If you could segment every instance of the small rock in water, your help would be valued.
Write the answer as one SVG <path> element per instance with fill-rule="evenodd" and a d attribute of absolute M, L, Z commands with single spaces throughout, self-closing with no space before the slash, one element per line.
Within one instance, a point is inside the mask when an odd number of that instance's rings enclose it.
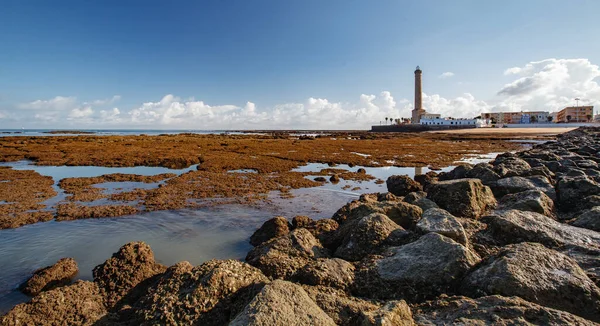
<path fill-rule="evenodd" d="M 55 264 L 38 270 L 33 273 L 35 274 L 20 286 L 22 292 L 31 296 L 35 296 L 44 291 L 46 291 L 69 284 L 77 274 L 79 270 L 76 261 L 71 258 L 62 258 Z"/>
<path fill-rule="evenodd" d="M 397 196 L 405 196 L 412 192 L 421 191 L 423 190 L 422 186 L 418 183 L 406 175 L 393 175 L 388 178 L 386 182 L 388 191 L 393 194 Z"/>

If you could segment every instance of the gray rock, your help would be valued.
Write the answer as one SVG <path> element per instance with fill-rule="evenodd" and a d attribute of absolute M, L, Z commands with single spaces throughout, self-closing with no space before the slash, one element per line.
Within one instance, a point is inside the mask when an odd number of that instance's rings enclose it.
<path fill-rule="evenodd" d="M 527 170 L 520 174 L 520 176 L 524 177 L 539 176 L 547 178 L 548 180 L 552 180 L 555 176 L 556 175 L 545 166 L 541 165 L 542 166 L 532 167 L 531 169 Z"/>
<path fill-rule="evenodd" d="M 588 229 L 600 232 L 600 206 L 597 206 L 583 212 L 575 221 L 571 223 L 574 226 Z"/>
<path fill-rule="evenodd" d="M 406 175 L 394 175 L 389 177 L 386 181 L 387 188 L 389 192 L 397 196 L 405 196 L 412 192 L 419 191 L 423 190 L 421 185 Z"/>
<path fill-rule="evenodd" d="M 496 201 L 489 187 L 483 185 L 479 179 L 457 179 L 459 180 L 441 181 L 430 186 L 427 198 L 435 202 L 441 208 L 446 210 L 455 216 L 461 217 L 478 218 L 487 211 L 492 209 L 496 206 Z"/>
<path fill-rule="evenodd" d="M 545 177 L 536 176 L 527 178 L 517 176 L 500 179 L 492 187 L 495 196 L 500 198 L 506 195 L 531 190 L 540 190 L 547 194 L 551 198 L 555 198 L 554 188 Z"/>
<path fill-rule="evenodd" d="M 457 179 L 461 179 L 466 178 L 467 173 L 472 169 L 471 165 L 467 163 L 463 163 L 455 167 L 452 171 L 445 173 L 443 172 L 438 175 L 440 181 L 444 181 Z"/>
<path fill-rule="evenodd" d="M 415 325 L 410 308 L 404 300 L 399 301 L 393 301 L 387 302 L 384 306 L 377 310 L 363 313 L 363 320 L 361 326 L 384 326 L 388 325 L 407 326 L 411 326 Z"/>
<path fill-rule="evenodd" d="M 374 213 L 360 219 L 344 237 L 341 244 L 335 252 L 335 256 L 351 261 L 356 261 L 362 259 L 367 255 L 376 251 L 379 247 L 390 234 L 392 231 L 402 228 L 385 215 L 378 213 Z"/>
<path fill-rule="evenodd" d="M 310 262 L 296 274 L 295 280 L 303 284 L 318 286 L 320 285 L 330 287 L 338 288 L 344 290 L 351 286 L 354 280 L 354 266 L 346 261 L 338 258 L 331 259 L 319 259 L 313 262 Z"/>
<path fill-rule="evenodd" d="M 487 259 L 479 265 L 466 276 L 462 283 L 461 288 L 462 293 L 473 297 L 498 294 L 505 296 L 518 296 L 526 300 L 557 309 L 564 310 L 594 321 L 600 321 L 600 290 L 587 276 L 574 260 L 556 251 L 549 249 L 538 243 L 520 243 L 504 247 L 498 254 Z"/>
<path fill-rule="evenodd" d="M 518 210 L 535 212 L 555 219 L 555 212 L 554 201 L 543 192 L 537 189 L 505 195 L 499 202 L 498 209 L 503 210 L 509 210 L 513 209 Z"/>
<path fill-rule="evenodd" d="M 317 258 L 328 258 L 328 252 L 314 236 L 307 229 L 301 228 L 292 231 L 288 235 L 275 238 L 256 247 L 247 254 L 246 260 L 249 264 L 258 268 L 266 275 L 273 278 L 289 279 L 300 269 L 305 266 L 308 262 Z"/>
<path fill-rule="evenodd" d="M 575 227 L 558 222 L 546 216 L 537 213 L 517 210 L 511 210 L 507 211 L 497 211 L 493 214 L 482 218 L 482 221 L 488 225 L 488 230 L 499 243 L 506 244 L 524 242 L 537 242 L 552 248 L 559 247 L 565 245 L 573 245 L 587 247 L 600 247 L 600 233 L 585 229 Z"/>
<path fill-rule="evenodd" d="M 472 178 L 481 179 L 482 183 L 487 185 L 496 181 L 501 178 L 493 169 L 493 166 L 487 163 L 481 163 L 474 166 L 473 169 L 466 173 L 466 178 Z"/>
<path fill-rule="evenodd" d="M 569 168 L 564 174 L 565 176 L 572 177 L 586 177 L 586 175 L 585 171 L 582 170 L 577 168 Z"/>
<path fill-rule="evenodd" d="M 364 261 L 357 268 L 355 275 L 355 285 L 354 292 L 361 296 L 384 299 L 403 299 L 415 301 L 433 297 L 447 291 L 451 287 L 461 280 L 462 276 L 472 267 L 479 262 L 480 258 L 465 247 L 451 239 L 436 233 L 428 233 L 412 243 L 398 247 L 390 248 L 383 258 L 376 258 Z"/>
<path fill-rule="evenodd" d="M 558 180 L 556 186 L 557 202 L 559 210 L 567 211 L 572 210 L 578 206 L 578 202 L 583 198 L 593 195 L 600 195 L 600 186 L 596 182 L 584 177 L 563 177 Z"/>
<path fill-rule="evenodd" d="M 443 209 L 433 208 L 425 211 L 422 218 L 418 223 L 416 227 L 417 230 L 423 233 L 435 232 L 448 237 L 466 246 L 467 246 L 467 237 L 464 229 L 455 217 Z"/>
<path fill-rule="evenodd" d="M 498 156 L 492 163 L 494 166 L 494 171 L 502 177 L 507 177 L 516 176 L 521 174 L 531 169 L 531 166 L 525 161 L 517 157 L 502 157 Z"/>
<path fill-rule="evenodd" d="M 147 293 L 134 305 L 134 317 L 131 324 L 160 325 L 224 325 L 234 316 L 240 312 L 269 281 L 259 270 L 245 263 L 235 260 L 212 260 L 195 267 L 187 262 L 181 262 L 171 267 L 149 288 Z"/>
<path fill-rule="evenodd" d="M 417 206 L 403 202 L 360 202 L 349 209 L 345 216 L 344 223 L 354 220 L 358 220 L 373 213 L 380 213 L 387 216 L 396 223 L 407 229 L 412 228 L 418 221 L 421 217 L 422 213 L 422 209 Z M 340 232 L 345 234 L 348 226 L 342 224 Z"/>
<path fill-rule="evenodd" d="M 412 192 L 408 194 L 404 197 L 404 201 L 410 204 L 412 204 L 416 201 L 420 199 L 425 198 L 427 197 L 427 193 L 423 191 L 418 191 L 416 192 Z"/>
<path fill-rule="evenodd" d="M 585 326 L 597 325 L 595 323 L 563 311 L 545 307 L 526 301 L 518 297 L 504 297 L 495 295 L 483 297 L 476 299 L 458 296 L 442 298 L 420 304 L 413 308 L 413 315 L 417 325 L 536 325 L 561 325 L 568 326 L 572 325 Z"/>
<path fill-rule="evenodd" d="M 413 202 L 413 205 L 417 206 L 423 210 L 424 211 L 425 211 L 432 208 L 439 208 L 439 206 L 434 202 L 433 201 L 426 198 L 422 198 Z"/>
<path fill-rule="evenodd" d="M 317 305 L 300 286 L 283 280 L 276 280 L 265 286 L 262 290 L 230 324 L 230 326 L 263 325 L 336 325 L 334 321 L 322 310 Z"/>
<path fill-rule="evenodd" d="M 62 258 L 55 264 L 35 271 L 32 277 L 22 284 L 20 288 L 22 292 L 31 296 L 35 296 L 44 291 L 47 291 L 65 285 L 70 284 L 79 271 L 78 266 L 75 260 L 71 258 Z"/>
<path fill-rule="evenodd" d="M 250 245 L 257 246 L 273 238 L 288 234 L 291 226 L 286 218 L 281 216 L 277 216 L 264 222 L 262 226 L 251 235 L 250 240 Z"/>

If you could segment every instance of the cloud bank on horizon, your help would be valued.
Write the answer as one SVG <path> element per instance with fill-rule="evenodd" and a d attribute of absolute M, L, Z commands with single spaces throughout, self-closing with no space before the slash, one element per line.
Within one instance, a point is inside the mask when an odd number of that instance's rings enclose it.
<path fill-rule="evenodd" d="M 371 124 L 378 124 L 387 117 L 392 118 L 410 117 L 413 99 L 395 99 L 388 90 L 376 95 L 361 94 L 356 102 L 334 102 L 320 98 L 309 98 L 303 102 L 278 104 L 272 107 L 258 107 L 253 101 L 241 106 L 228 104 L 224 105 L 212 105 L 196 100 L 184 100 L 172 94 L 165 95 L 158 102 L 147 102 L 130 109 L 117 108 L 121 96 L 116 95 L 111 98 L 82 102 L 71 96 L 60 96 L 47 100 L 37 100 L 20 104 L 12 110 L 0 111 L 0 122 L 5 126 L 36 128 L 90 128 L 201 129 L 369 129 Z M 485 100 L 477 99 L 470 92 L 454 98 L 445 98 L 437 94 L 423 94 L 424 107 L 428 112 L 439 113 L 446 116 L 471 118 L 485 112 L 510 111 L 554 111 L 573 104 L 574 98 L 581 98 L 580 104 L 600 106 L 600 87 L 598 83 L 600 68 L 586 59 L 548 59 L 540 61 L 531 62 L 521 67 L 513 67 L 505 70 L 504 75 L 515 78 L 512 82 L 503 86 L 492 99 Z M 451 78 L 455 73 L 446 72 L 438 78 Z"/>

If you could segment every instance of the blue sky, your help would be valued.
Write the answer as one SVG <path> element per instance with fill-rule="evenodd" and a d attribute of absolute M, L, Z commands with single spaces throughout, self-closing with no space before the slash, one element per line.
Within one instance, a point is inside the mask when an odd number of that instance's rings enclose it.
<path fill-rule="evenodd" d="M 407 116 L 413 97 L 413 69 L 418 64 L 424 70 L 425 108 L 447 115 L 468 116 L 483 110 L 556 109 L 578 95 L 594 105 L 600 98 L 597 82 L 600 53 L 599 1 L 392 1 L 314 0 L 158 1 L 27 1 L 7 0 L 0 5 L 0 128 L 36 127 L 177 128 L 297 128 L 318 127 L 340 129 L 365 127 L 387 116 Z M 514 83 L 519 85 L 536 84 L 535 93 L 506 94 L 503 88 Z M 522 69 L 517 73 L 504 73 L 515 66 Z"/>

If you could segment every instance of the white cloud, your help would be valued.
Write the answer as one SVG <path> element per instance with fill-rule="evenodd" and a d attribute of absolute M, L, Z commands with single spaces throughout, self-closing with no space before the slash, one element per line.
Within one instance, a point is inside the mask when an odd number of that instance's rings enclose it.
<path fill-rule="evenodd" d="M 446 72 L 442 73 L 442 74 L 438 76 L 438 78 L 443 79 L 449 78 L 454 76 L 455 74 L 452 72 Z"/>
<path fill-rule="evenodd" d="M 531 62 L 522 67 L 515 67 L 507 70 L 504 74 L 519 74 L 519 78 L 501 88 L 498 94 L 502 98 L 496 106 L 496 110 L 508 108 L 514 111 L 521 110 L 534 110 L 555 111 L 569 105 L 574 105 L 574 98 L 582 98 L 581 104 L 600 106 L 600 87 L 596 81 L 600 74 L 600 68 L 592 63 L 587 59 L 547 59 L 542 61 Z"/>
<path fill-rule="evenodd" d="M 70 111 L 69 115 L 68 116 L 69 119 L 77 119 L 86 118 L 92 115 L 93 114 L 93 110 L 90 106 L 86 106 L 81 108 L 76 108 Z"/>
<path fill-rule="evenodd" d="M 47 100 L 37 100 L 32 102 L 20 104 L 19 107 L 23 109 L 40 110 L 65 110 L 72 109 L 76 104 L 76 97 L 70 97 L 56 96 L 55 98 Z"/>
<path fill-rule="evenodd" d="M 513 67 L 508 69 L 507 68 L 504 72 L 504 75 L 508 75 L 519 74 L 521 72 L 521 68 L 519 67 Z"/>
<path fill-rule="evenodd" d="M 37 121 L 45 127 L 81 127 L 98 128 L 116 126 L 124 128 L 191 129 L 367 129 L 372 125 L 384 121 L 385 117 L 392 118 L 410 117 L 414 98 L 395 98 L 388 90 L 377 94 L 362 94 L 350 102 L 335 102 L 325 98 L 309 98 L 303 101 L 284 103 L 271 106 L 261 106 L 249 101 L 243 105 L 221 104 L 209 104 L 193 98 L 182 99 L 171 94 L 166 95 L 156 102 L 149 101 L 128 109 L 107 106 L 119 100 L 120 95 L 108 99 L 77 103 L 74 97 L 59 97 L 49 100 L 39 100 L 21 105 L 36 110 L 34 115 L 24 110 L 20 111 L 22 121 Z M 423 104 L 427 111 L 453 117 L 474 117 L 483 112 L 498 111 L 540 110 L 553 111 L 574 103 L 574 97 L 581 98 L 580 104 L 600 106 L 600 87 L 597 81 L 600 76 L 600 68 L 586 59 L 546 59 L 507 69 L 503 74 L 513 77 L 513 81 L 503 86 L 494 97 L 485 101 L 467 93 L 451 98 L 435 94 L 423 94 Z"/>

